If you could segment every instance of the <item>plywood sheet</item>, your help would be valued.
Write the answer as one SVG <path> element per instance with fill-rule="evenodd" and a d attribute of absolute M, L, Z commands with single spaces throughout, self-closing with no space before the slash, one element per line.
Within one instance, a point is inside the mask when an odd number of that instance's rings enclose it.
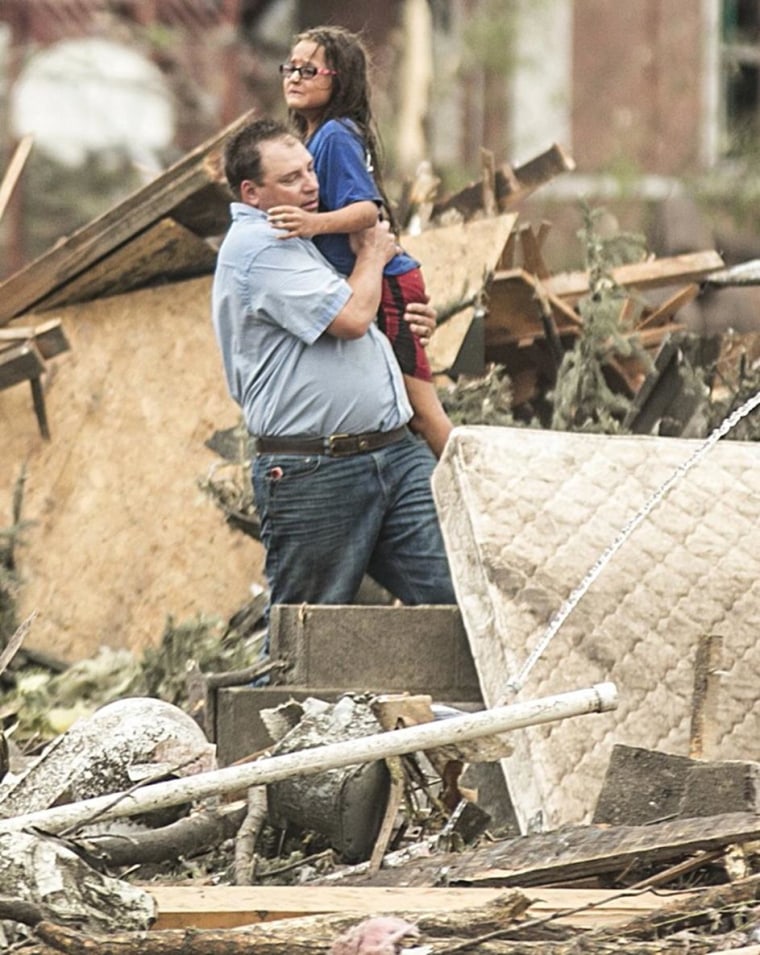
<path fill-rule="evenodd" d="M 72 350 L 49 360 L 44 383 L 51 442 L 40 438 L 28 386 L 0 391 L 0 527 L 10 525 L 13 486 L 26 467 L 22 519 L 29 522 L 17 549 L 21 585 L 19 615 L 39 611 L 27 644 L 70 661 L 94 655 L 101 645 L 139 650 L 159 640 L 169 614 L 178 622 L 201 615 L 225 619 L 250 599 L 250 585 L 262 582 L 262 545 L 227 526 L 222 513 L 197 485 L 221 460 L 203 444 L 215 431 L 236 425 L 239 411 L 228 396 L 210 319 L 210 276 L 46 312 L 43 318 L 60 317 Z M 25 316 L 25 324 L 36 325 L 40 316 Z"/>
<path fill-rule="evenodd" d="M 490 276 L 497 267 L 517 217 L 514 213 L 448 226 L 430 229 L 417 236 L 403 236 L 403 247 L 421 263 L 431 303 L 439 310 L 448 310 L 453 304 L 469 299 L 483 291 Z M 440 325 L 433 335 L 427 349 L 428 357 L 434 373 L 444 373 L 453 366 L 472 320 L 474 310 L 468 307 Z"/>
<path fill-rule="evenodd" d="M 531 670 L 517 697 L 506 689 L 542 638 L 552 617 L 657 488 L 690 458 L 698 443 L 681 439 L 576 434 L 524 429 L 474 427 L 456 429 L 434 474 L 433 485 L 462 612 L 485 701 L 535 698 L 611 680 L 617 685 L 621 703 L 616 711 L 523 730 L 513 734 L 515 752 L 502 765 L 522 831 L 589 821 L 614 742 L 687 755 L 695 658 L 700 635 L 719 632 L 724 638 L 724 656 L 714 736 L 720 758 L 760 759 L 760 712 L 755 704 L 760 673 L 760 552 L 756 530 L 760 516 L 760 444 L 722 441 L 678 482 L 614 555 Z"/>

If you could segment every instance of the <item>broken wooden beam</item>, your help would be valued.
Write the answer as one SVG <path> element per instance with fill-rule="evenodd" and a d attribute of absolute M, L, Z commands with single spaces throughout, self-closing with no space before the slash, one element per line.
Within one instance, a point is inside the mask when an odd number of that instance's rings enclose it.
<path fill-rule="evenodd" d="M 749 811 L 705 817 L 683 818 L 640 826 L 622 826 L 611 828 L 591 826 L 564 827 L 558 830 L 519 837 L 459 854 L 428 860 L 428 866 L 446 867 L 449 881 L 484 886 L 533 886 L 551 882 L 555 883 L 610 873 L 620 873 L 634 865 L 647 866 L 685 857 L 700 850 L 711 850 L 760 838 L 760 815 Z M 398 872 L 405 879 L 413 878 L 411 871 L 424 863 L 418 863 Z"/>
<path fill-rule="evenodd" d="M 576 167 L 575 160 L 558 144 L 556 143 L 532 159 L 512 169 L 519 188 L 509 190 L 501 199 L 502 212 L 510 209 L 538 188 L 561 174 L 574 171 Z"/>
<path fill-rule="evenodd" d="M 210 243 L 170 218 L 164 218 L 98 261 L 81 274 L 42 299 L 35 308 L 42 310 L 108 297 L 158 283 L 175 282 L 213 272 L 217 254 Z"/>
<path fill-rule="evenodd" d="M 30 340 L 21 344 L 9 347 L 0 352 L 0 390 L 28 380 L 31 387 L 34 409 L 41 435 L 45 440 L 49 440 L 50 436 L 41 381 L 41 376 L 45 369 L 45 363 L 34 341 Z"/>
<path fill-rule="evenodd" d="M 575 169 L 575 161 L 557 143 L 522 165 L 514 167 L 506 163 L 493 170 L 493 188 L 497 210 L 502 213 L 511 209 L 542 185 L 558 175 Z M 484 207 L 483 180 L 470 184 L 455 194 L 440 200 L 433 205 L 431 218 L 439 218 L 448 210 L 455 210 L 466 220 L 478 213 L 489 212 Z"/>
<path fill-rule="evenodd" d="M 502 889 L 465 886 L 416 886 L 412 887 L 327 885 L 278 886 L 274 885 L 233 886 L 179 885 L 151 883 L 146 887 L 156 900 L 158 912 L 154 929 L 187 928 L 231 928 L 267 921 L 331 913 L 375 914 L 379 912 L 453 910 L 488 904 L 502 893 Z M 533 900 L 529 912 L 530 917 L 551 917 L 559 923 L 586 929 L 615 926 L 650 912 L 662 904 L 662 896 L 649 891 L 622 897 L 619 891 L 584 888 L 542 888 L 539 897 Z"/>
<path fill-rule="evenodd" d="M 254 111 L 249 111 L 216 135 L 200 145 L 148 184 L 71 235 L 0 284 L 0 325 L 28 310 L 101 259 L 168 215 L 178 206 L 211 182 L 221 181 L 223 176 L 216 157 L 227 137 L 252 119 Z"/>
<path fill-rule="evenodd" d="M 243 791 L 251 787 L 289 778 L 425 750 L 449 743 L 457 743 L 586 714 L 606 712 L 617 707 L 617 692 L 613 683 L 602 683 L 589 688 L 420 725 L 261 759 L 256 762 L 193 775 L 182 779 L 152 784 L 129 792 L 113 793 L 0 820 L 0 832 L 17 831 L 34 825 L 52 833 L 81 826 L 96 818 L 101 821 L 132 816 L 147 811 L 171 807 L 211 796 Z"/>
<path fill-rule="evenodd" d="M 670 285 L 701 280 L 722 266 L 723 260 L 717 251 L 709 250 L 624 265 L 610 270 L 611 278 L 622 287 L 643 289 L 648 288 L 666 287 Z M 556 274 L 544 281 L 547 291 L 567 301 L 574 301 L 590 291 L 589 273 L 585 271 L 575 271 Z M 494 278 L 498 278 L 498 272 Z"/>
<path fill-rule="evenodd" d="M 69 349 L 70 345 L 60 319 L 51 319 L 34 326 L 19 326 L 13 325 L 0 328 L 0 352 L 6 346 L 16 345 L 31 339 L 42 357 L 47 360 Z"/>

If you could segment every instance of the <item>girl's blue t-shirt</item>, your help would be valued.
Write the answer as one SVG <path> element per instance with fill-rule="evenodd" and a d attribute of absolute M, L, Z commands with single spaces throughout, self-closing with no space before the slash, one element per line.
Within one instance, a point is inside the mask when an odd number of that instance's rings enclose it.
<path fill-rule="evenodd" d="M 381 208 L 382 200 L 372 173 L 370 157 L 359 130 L 352 121 L 331 119 L 322 125 L 306 143 L 313 158 L 320 191 L 319 212 L 334 211 L 359 201 L 373 201 Z M 341 275 L 348 276 L 352 272 L 356 258 L 350 246 L 349 236 L 345 233 L 314 236 L 313 240 L 319 250 Z M 420 263 L 405 253 L 400 253 L 389 261 L 384 270 L 385 275 L 401 275 L 417 267 Z"/>

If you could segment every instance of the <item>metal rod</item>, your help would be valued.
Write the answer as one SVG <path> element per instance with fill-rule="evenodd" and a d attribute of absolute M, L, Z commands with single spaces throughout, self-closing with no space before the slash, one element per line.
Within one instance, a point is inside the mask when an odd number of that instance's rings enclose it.
<path fill-rule="evenodd" d="M 126 817 L 150 810 L 178 805 L 211 796 L 246 790 L 252 787 L 299 775 L 307 775 L 335 768 L 354 765 L 470 740 L 576 716 L 613 710 L 617 705 L 617 689 L 613 683 L 601 683 L 593 687 L 428 723 L 261 759 L 252 763 L 229 767 L 176 780 L 155 783 L 130 792 L 100 796 L 74 803 L 0 820 L 0 831 L 17 831 L 31 826 L 53 833 L 83 825 L 97 817 L 98 821 Z"/>

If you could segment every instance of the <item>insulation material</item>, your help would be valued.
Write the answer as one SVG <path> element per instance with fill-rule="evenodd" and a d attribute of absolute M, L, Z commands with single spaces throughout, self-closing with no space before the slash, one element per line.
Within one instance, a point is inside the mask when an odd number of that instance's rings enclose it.
<path fill-rule="evenodd" d="M 594 435 L 507 428 L 456 428 L 434 473 L 433 485 L 460 605 L 486 704 L 532 699 L 612 680 L 621 697 L 617 711 L 514 732 L 514 752 L 501 763 L 522 831 L 589 821 L 614 742 L 688 755 L 696 652 L 700 636 L 721 635 L 723 656 L 712 737 L 720 759 L 760 759 L 760 712 L 755 705 L 760 668 L 760 552 L 756 532 L 760 511 L 760 445 L 726 440 L 717 444 L 675 483 L 610 559 L 529 672 L 518 692 L 508 689 L 544 636 L 549 622 L 654 493 L 699 448 L 699 442 L 672 438 Z"/>

